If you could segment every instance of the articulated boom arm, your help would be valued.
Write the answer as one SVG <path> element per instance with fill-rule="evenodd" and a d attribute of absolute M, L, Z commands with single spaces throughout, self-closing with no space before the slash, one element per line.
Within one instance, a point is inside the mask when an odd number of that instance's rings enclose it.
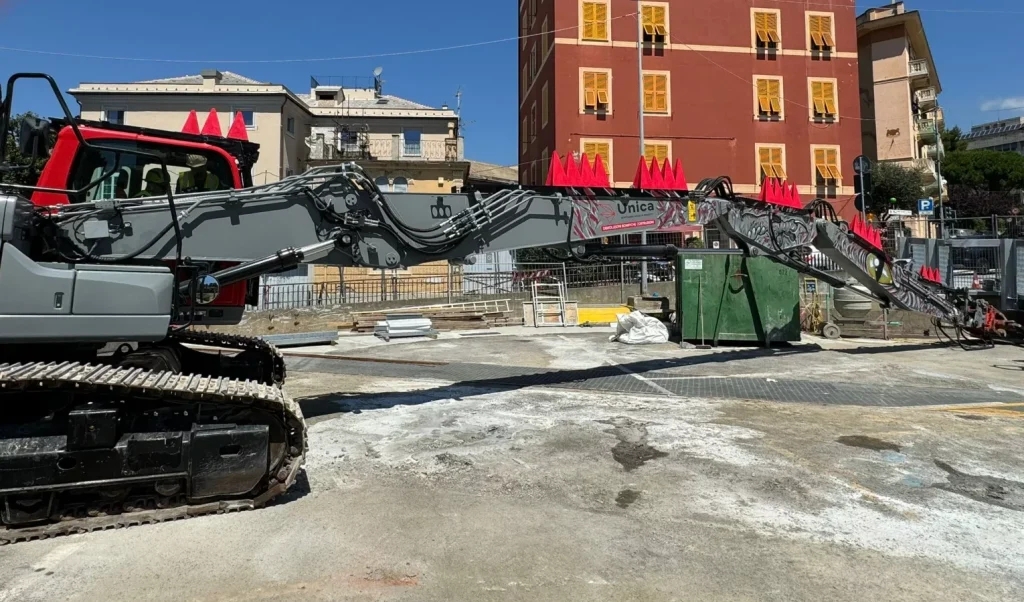
<path fill-rule="evenodd" d="M 816 246 L 884 306 L 924 313 L 979 335 L 994 336 L 1007 329 L 1020 329 L 982 301 L 976 301 L 912 272 L 836 219 L 827 203 L 816 202 L 808 209 L 793 209 L 735 196 L 726 178 L 705 182 L 691 193 L 575 188 L 510 188 L 485 196 L 475 192 L 430 194 L 382 193 L 357 165 L 349 163 L 317 169 L 271 184 L 244 190 L 177 196 L 172 209 L 169 200 L 110 201 L 68 206 L 39 215 L 50 227 L 50 250 L 65 261 L 100 262 L 173 259 L 180 241 L 182 256 L 194 262 L 233 261 L 241 265 L 212 274 L 223 285 L 304 263 L 393 269 L 439 260 L 463 261 L 476 253 L 534 247 L 561 247 L 580 257 L 606 255 L 652 256 L 654 248 L 618 247 L 592 243 L 601 237 L 651 230 L 665 230 L 688 223 L 687 202 L 696 203 L 697 223 L 718 226 L 750 254 L 765 256 L 841 287 L 847 284 L 805 263 L 806 247 Z"/>

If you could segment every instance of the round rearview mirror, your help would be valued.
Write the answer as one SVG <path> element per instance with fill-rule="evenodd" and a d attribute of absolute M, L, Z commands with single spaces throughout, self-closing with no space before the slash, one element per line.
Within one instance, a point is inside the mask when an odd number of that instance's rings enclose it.
<path fill-rule="evenodd" d="M 203 276 L 200 280 L 196 296 L 196 300 L 199 305 L 207 305 L 213 302 L 219 296 L 220 290 L 220 285 L 216 278 L 208 274 Z"/>

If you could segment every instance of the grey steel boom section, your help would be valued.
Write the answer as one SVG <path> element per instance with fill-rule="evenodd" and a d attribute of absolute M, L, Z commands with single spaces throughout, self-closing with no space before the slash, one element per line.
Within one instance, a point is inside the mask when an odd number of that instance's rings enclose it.
<path fill-rule="evenodd" d="M 338 245 L 317 263 L 388 268 L 413 265 L 440 259 L 458 259 L 489 250 L 566 245 L 611 235 L 685 224 L 685 202 L 682 198 L 633 196 L 569 197 L 560 192 L 508 189 L 484 197 L 477 194 L 381 194 L 357 165 L 346 164 L 318 169 L 271 184 L 250 189 L 175 197 L 182 231 L 182 255 L 195 260 L 247 261 L 271 255 L 283 249 L 307 247 L 333 239 Z M 106 201 L 62 208 L 59 220 L 65 238 L 78 253 L 114 259 L 135 254 L 138 259 L 173 259 L 175 248 L 174 233 L 167 229 L 170 215 L 166 199 L 145 201 Z"/>

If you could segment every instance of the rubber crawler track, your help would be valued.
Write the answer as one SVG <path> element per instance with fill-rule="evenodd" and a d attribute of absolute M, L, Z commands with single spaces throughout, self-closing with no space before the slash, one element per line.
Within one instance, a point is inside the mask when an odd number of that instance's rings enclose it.
<path fill-rule="evenodd" d="M 286 396 L 278 385 L 269 385 L 246 380 L 152 371 L 139 368 L 122 368 L 114 366 L 73 362 L 0 364 L 0 396 L 14 392 L 57 391 L 61 390 L 85 393 L 110 392 L 123 398 L 132 397 L 169 403 L 203 401 L 248 408 L 255 408 L 279 414 L 289 433 L 289 439 L 283 463 L 276 473 L 270 476 L 266 486 L 252 498 L 196 504 L 180 503 L 174 506 L 125 512 L 116 515 L 78 518 L 34 526 L 8 528 L 0 526 L 0 545 L 22 541 L 186 518 L 207 514 L 258 508 L 285 492 L 294 484 L 304 460 L 307 448 L 305 423 L 298 404 Z"/>

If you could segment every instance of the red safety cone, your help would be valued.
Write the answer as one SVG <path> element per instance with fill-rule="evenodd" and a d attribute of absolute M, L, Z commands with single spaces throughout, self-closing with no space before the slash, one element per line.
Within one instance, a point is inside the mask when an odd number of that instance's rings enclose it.
<path fill-rule="evenodd" d="M 215 108 L 212 108 L 207 117 L 200 134 L 210 136 L 223 137 L 218 115 Z"/>

